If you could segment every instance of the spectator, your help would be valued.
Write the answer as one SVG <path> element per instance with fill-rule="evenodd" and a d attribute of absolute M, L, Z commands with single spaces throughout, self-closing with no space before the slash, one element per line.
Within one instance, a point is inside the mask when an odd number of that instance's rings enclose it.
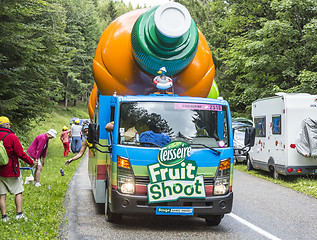
<path fill-rule="evenodd" d="M 87 148 L 88 147 L 92 147 L 92 144 L 88 142 L 87 138 L 88 134 L 88 125 L 86 124 L 87 125 L 83 125 L 83 132 L 86 138 L 85 139 L 85 140 L 82 145 L 79 153 L 73 157 L 66 161 L 65 160 L 65 165 L 69 165 L 71 162 L 76 160 L 82 157 L 84 154 Z"/>
<path fill-rule="evenodd" d="M 17 211 L 16 219 L 28 219 L 22 212 L 22 208 L 23 200 L 22 193 L 24 190 L 22 176 L 20 175 L 20 171 L 18 158 L 22 159 L 23 161 L 27 163 L 32 167 L 35 165 L 34 161 L 25 153 L 21 144 L 18 138 L 15 134 L 10 128 L 10 122 L 8 118 L 4 116 L 0 116 L 0 139 L 3 139 L 3 143 L 9 157 L 9 161 L 7 165 L 0 165 L 0 205 L 2 217 L 2 221 L 7 222 L 8 218 L 6 214 L 6 194 L 9 193 L 15 196 L 16 211 Z"/>
<path fill-rule="evenodd" d="M 65 125 L 62 130 L 62 132 L 60 136 L 60 140 L 62 141 L 64 148 L 64 157 L 67 157 L 69 152 L 69 137 L 70 131 Z"/>
<path fill-rule="evenodd" d="M 80 125 L 79 124 L 80 121 L 79 120 L 75 120 L 75 124 L 71 126 L 71 139 L 72 137 L 71 145 L 71 149 L 74 154 L 76 154 L 80 152 L 82 143 L 81 140 L 81 136 L 82 126 Z"/>
<path fill-rule="evenodd" d="M 40 174 L 45 164 L 45 159 L 48 146 L 48 143 L 50 139 L 56 138 L 57 133 L 55 129 L 50 129 L 45 133 L 37 136 L 33 141 L 27 150 L 27 152 L 32 158 L 37 160 L 37 165 L 35 173 L 35 181 L 34 183 L 36 187 L 42 186 L 39 182 Z"/>

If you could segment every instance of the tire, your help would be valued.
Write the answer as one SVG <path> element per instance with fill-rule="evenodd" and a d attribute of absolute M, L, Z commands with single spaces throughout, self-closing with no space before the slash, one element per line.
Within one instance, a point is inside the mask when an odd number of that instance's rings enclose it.
<path fill-rule="evenodd" d="M 207 226 L 218 226 L 220 223 L 223 217 L 223 215 L 213 215 L 211 216 L 206 216 L 204 217 L 206 222 Z"/>
<path fill-rule="evenodd" d="M 107 187 L 106 189 L 106 195 L 105 199 L 106 197 L 105 204 L 105 212 L 106 218 L 108 222 L 119 223 L 121 221 L 122 217 L 122 215 L 117 213 L 115 213 L 110 210 L 109 203 L 109 195 Z"/>
<path fill-rule="evenodd" d="M 273 179 L 280 179 L 280 174 L 274 169 L 276 168 L 273 168 L 273 172 L 272 175 Z"/>
<path fill-rule="evenodd" d="M 246 155 L 246 156 L 245 160 L 241 163 L 243 164 L 247 164 L 247 161 L 250 157 L 248 152 Z"/>
<path fill-rule="evenodd" d="M 249 171 L 254 170 L 254 169 L 251 162 L 250 157 L 248 157 L 247 160 L 247 170 Z"/>

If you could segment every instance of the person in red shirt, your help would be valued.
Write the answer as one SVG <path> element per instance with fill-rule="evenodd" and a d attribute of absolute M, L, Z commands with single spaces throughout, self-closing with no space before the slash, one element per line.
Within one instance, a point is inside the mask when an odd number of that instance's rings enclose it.
<path fill-rule="evenodd" d="M 71 131 L 72 130 L 68 130 L 68 129 L 65 125 L 62 130 L 62 132 L 60 136 L 60 140 L 62 141 L 64 148 L 64 157 L 67 157 L 69 152 L 69 134 Z"/>
<path fill-rule="evenodd" d="M 36 163 L 25 153 L 21 144 L 18 138 L 15 134 L 10 128 L 10 122 L 8 118 L 4 116 L 0 116 L 0 139 L 4 138 L 3 143 L 9 157 L 9 161 L 7 165 L 0 165 L 0 205 L 2 217 L 2 221 L 7 222 L 8 218 L 6 214 L 6 194 L 9 193 L 15 196 L 15 201 L 17 214 L 16 217 L 18 219 L 22 218 L 27 219 L 25 215 L 22 212 L 22 207 L 23 201 L 22 192 L 24 191 L 23 184 L 22 176 L 20 174 L 19 162 L 18 160 L 19 158 L 30 165 L 31 167 L 36 166 Z"/>
<path fill-rule="evenodd" d="M 56 138 L 57 133 L 55 129 L 51 129 L 46 132 L 46 133 L 38 135 L 33 141 L 27 150 L 27 154 L 28 153 L 30 157 L 37 160 L 37 165 L 35 173 L 35 186 L 38 187 L 42 185 L 39 182 L 40 174 L 45 164 L 45 159 L 47 151 L 48 145 L 50 139 Z"/>

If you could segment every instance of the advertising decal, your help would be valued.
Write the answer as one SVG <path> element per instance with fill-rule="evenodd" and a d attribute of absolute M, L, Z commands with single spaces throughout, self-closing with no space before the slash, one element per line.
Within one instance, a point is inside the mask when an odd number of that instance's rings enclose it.
<path fill-rule="evenodd" d="M 176 201 L 180 198 L 205 198 L 206 196 L 203 175 L 197 176 L 197 170 L 198 168 L 195 161 L 185 159 L 191 155 L 191 146 L 184 142 L 176 141 L 168 144 L 162 147 L 158 155 L 158 162 L 147 166 L 150 178 L 150 182 L 147 186 L 148 198 L 148 203 L 156 203 L 161 202 Z M 158 210 L 162 213 L 167 212 L 173 213 L 174 210 L 168 210 L 168 208 Z M 187 210 L 182 210 L 178 207 L 177 211 L 184 214 Z"/>

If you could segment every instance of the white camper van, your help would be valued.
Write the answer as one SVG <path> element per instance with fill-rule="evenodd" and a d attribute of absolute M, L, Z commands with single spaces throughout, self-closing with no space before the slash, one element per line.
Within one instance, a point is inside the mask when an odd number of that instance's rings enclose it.
<path fill-rule="evenodd" d="M 247 162 L 248 170 L 255 169 L 260 169 L 272 172 L 274 178 L 278 178 L 280 174 L 283 175 L 317 175 L 317 95 L 313 95 L 301 93 L 295 94 L 278 93 L 277 96 L 257 100 L 252 103 L 252 114 L 255 130 L 255 142 L 250 152 Z"/>

